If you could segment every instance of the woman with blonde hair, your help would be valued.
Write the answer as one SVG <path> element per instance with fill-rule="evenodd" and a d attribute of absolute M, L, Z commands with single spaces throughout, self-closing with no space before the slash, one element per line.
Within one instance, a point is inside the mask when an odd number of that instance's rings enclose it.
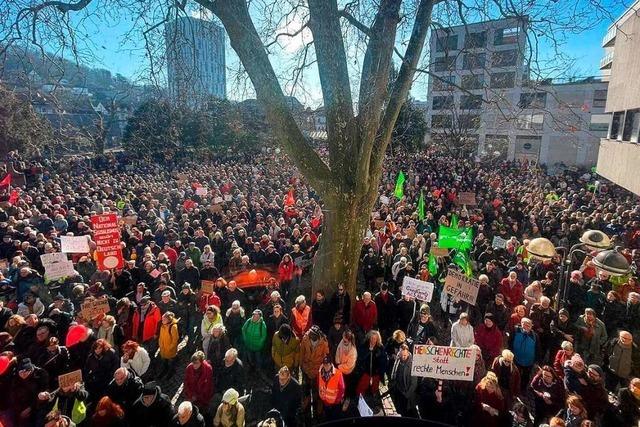
<path fill-rule="evenodd" d="M 496 427 L 501 425 L 506 413 L 506 409 L 505 400 L 503 396 L 495 373 L 489 371 L 475 388 L 475 404 L 474 425 L 486 427 Z"/>
<path fill-rule="evenodd" d="M 121 326 L 117 324 L 114 316 L 110 315 L 106 315 L 102 320 L 98 329 L 97 334 L 97 339 L 103 338 L 113 347 L 119 348 L 125 340 L 123 331 Z"/>

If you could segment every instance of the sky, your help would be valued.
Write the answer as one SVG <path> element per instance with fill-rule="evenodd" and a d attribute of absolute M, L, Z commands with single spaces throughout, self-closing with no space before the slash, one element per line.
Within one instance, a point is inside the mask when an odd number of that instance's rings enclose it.
<path fill-rule="evenodd" d="M 143 41 L 139 38 L 127 38 L 126 34 L 131 28 L 132 24 L 131 20 L 120 17 L 117 21 L 105 19 L 98 22 L 88 19 L 77 21 L 80 25 L 80 37 L 84 36 L 89 43 L 93 59 L 88 65 L 109 70 L 115 75 L 117 73 L 134 80 L 144 75 L 146 61 Z M 585 32 L 567 35 L 566 42 L 561 49 L 575 60 L 571 72 L 574 76 L 596 76 L 600 75 L 599 62 L 603 54 L 601 41 L 611 22 L 607 19 L 602 19 L 597 25 Z M 229 69 L 227 73 L 227 93 L 230 98 L 237 99 L 245 97 L 246 93 L 237 90 L 229 77 L 232 71 L 238 67 L 238 60 L 227 39 L 226 54 Z M 308 92 L 301 100 L 305 105 L 317 106 L 322 103 L 318 75 L 308 77 L 306 85 Z M 427 100 L 427 77 L 423 75 L 414 82 L 411 94 L 416 100 Z M 281 43 L 284 52 L 291 52 L 310 36 L 304 33 L 296 40 L 291 40 Z M 279 57 L 273 57 L 275 71 L 285 66 Z M 612 16 L 618 16 L 622 11 L 622 7 L 612 11 Z M 551 55 L 551 50 L 542 48 L 542 54 Z"/>

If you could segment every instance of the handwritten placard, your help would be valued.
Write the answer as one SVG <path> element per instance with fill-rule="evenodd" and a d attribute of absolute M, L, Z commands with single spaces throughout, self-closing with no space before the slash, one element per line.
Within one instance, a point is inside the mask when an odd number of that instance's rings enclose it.
<path fill-rule="evenodd" d="M 87 236 L 60 236 L 61 248 L 62 253 L 88 253 L 90 250 Z"/>
<path fill-rule="evenodd" d="M 95 299 L 81 304 L 81 309 L 82 317 L 88 320 L 92 319 L 102 314 L 108 313 L 111 310 L 107 299 Z"/>
<path fill-rule="evenodd" d="M 436 257 L 445 257 L 449 255 L 449 250 L 446 248 L 441 248 L 436 246 L 432 246 L 429 253 Z"/>
<path fill-rule="evenodd" d="M 421 301 L 430 302 L 432 299 L 434 287 L 434 283 L 423 281 L 406 276 L 405 276 L 403 280 L 402 287 L 402 294 L 403 296 L 407 295 Z"/>
<path fill-rule="evenodd" d="M 427 345 L 415 345 L 414 348 L 411 373 L 414 376 L 431 378 L 445 380 L 450 380 L 473 381 L 475 364 L 475 349 L 458 347 Z"/>
<path fill-rule="evenodd" d="M 475 193 L 471 192 L 460 192 L 457 199 L 456 203 L 459 205 L 464 205 L 473 206 L 477 204 L 476 201 L 476 197 Z"/>
<path fill-rule="evenodd" d="M 475 305 L 480 285 L 480 283 L 477 279 L 465 276 L 464 274 L 450 268 L 445 279 L 445 284 L 444 288 L 445 292 L 453 297 L 467 302 L 473 305 Z"/>
<path fill-rule="evenodd" d="M 202 293 L 209 294 L 213 294 L 215 285 L 215 281 L 203 280 L 201 282 L 201 289 Z"/>
<path fill-rule="evenodd" d="M 58 378 L 59 387 L 62 389 L 71 387 L 77 383 L 81 383 L 83 381 L 82 376 L 82 370 L 77 370 L 65 374 L 59 375 Z"/>
<path fill-rule="evenodd" d="M 501 249 L 506 248 L 507 242 L 508 241 L 499 236 L 494 236 L 492 243 L 492 247 Z"/>

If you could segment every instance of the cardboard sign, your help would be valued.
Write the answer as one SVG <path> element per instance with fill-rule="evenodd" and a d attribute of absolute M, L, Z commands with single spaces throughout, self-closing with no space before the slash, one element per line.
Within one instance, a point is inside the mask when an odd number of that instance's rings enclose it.
<path fill-rule="evenodd" d="M 446 248 L 442 248 L 435 246 L 431 246 L 430 253 L 431 254 L 436 257 L 445 257 L 449 255 L 449 250 Z"/>
<path fill-rule="evenodd" d="M 82 370 L 78 370 L 65 374 L 59 375 L 58 378 L 59 387 L 62 389 L 63 388 L 71 387 L 77 383 L 81 383 L 83 381 L 82 376 Z"/>
<path fill-rule="evenodd" d="M 414 349 L 411 374 L 414 376 L 446 380 L 473 381 L 476 355 L 474 349 L 458 347 L 426 345 L 415 345 Z"/>
<path fill-rule="evenodd" d="M 391 202 L 390 201 L 389 197 L 382 195 L 379 198 L 381 204 L 383 205 L 387 205 Z"/>
<path fill-rule="evenodd" d="M 222 204 L 223 202 L 223 198 L 221 197 L 216 197 L 213 199 L 213 203 L 216 204 Z"/>
<path fill-rule="evenodd" d="M 87 236 L 60 236 L 61 246 L 61 251 L 64 253 L 89 253 L 90 251 L 88 240 Z"/>
<path fill-rule="evenodd" d="M 477 279 L 465 276 L 464 274 L 455 270 L 449 269 L 445 281 L 444 291 L 453 297 L 467 302 L 475 306 L 480 283 Z"/>
<path fill-rule="evenodd" d="M 195 194 L 199 196 L 206 196 L 208 193 L 208 189 L 205 187 L 200 187 L 196 188 Z"/>
<path fill-rule="evenodd" d="M 473 206 L 477 204 L 476 201 L 476 197 L 475 193 L 471 192 L 460 192 L 457 199 L 456 203 L 459 205 L 464 205 Z"/>
<path fill-rule="evenodd" d="M 508 241 L 504 239 L 499 236 L 494 236 L 492 243 L 492 247 L 495 248 L 499 248 L 501 249 L 506 248 L 507 242 Z"/>
<path fill-rule="evenodd" d="M 92 300 L 85 303 L 81 304 L 81 309 L 82 317 L 88 320 L 94 319 L 96 317 L 102 314 L 108 313 L 111 310 L 107 299 L 97 299 L 96 300 Z"/>
<path fill-rule="evenodd" d="M 405 276 L 403 280 L 402 287 L 402 294 L 403 296 L 407 295 L 413 297 L 418 300 L 427 302 L 431 302 L 434 288 L 434 284 L 430 282 L 423 281 L 406 276 Z"/>
<path fill-rule="evenodd" d="M 130 216 L 125 216 L 123 219 L 124 224 L 132 226 L 134 226 L 136 225 L 138 220 L 138 216 L 136 215 L 128 215 Z"/>
<path fill-rule="evenodd" d="M 94 231 L 94 239 L 96 243 L 97 266 L 99 270 L 107 270 L 124 267 L 124 261 L 120 244 L 121 240 L 120 230 L 116 213 L 108 213 L 106 214 L 91 216 L 91 220 Z"/>
<path fill-rule="evenodd" d="M 209 294 L 213 294 L 215 287 L 215 281 L 203 280 L 201 282 L 201 289 L 202 293 Z"/>
<path fill-rule="evenodd" d="M 56 280 L 65 277 L 71 277 L 76 275 L 76 273 L 72 261 L 68 260 L 68 261 L 59 262 L 50 264 L 45 267 L 45 278 L 49 280 Z"/>

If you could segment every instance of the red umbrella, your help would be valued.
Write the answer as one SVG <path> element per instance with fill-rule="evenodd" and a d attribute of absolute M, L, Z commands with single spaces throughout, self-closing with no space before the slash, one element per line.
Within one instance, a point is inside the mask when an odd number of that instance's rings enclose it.
<path fill-rule="evenodd" d="M 66 347 L 71 347 L 82 341 L 88 334 L 88 330 L 86 326 L 82 325 L 75 325 L 70 327 L 66 337 Z"/>

